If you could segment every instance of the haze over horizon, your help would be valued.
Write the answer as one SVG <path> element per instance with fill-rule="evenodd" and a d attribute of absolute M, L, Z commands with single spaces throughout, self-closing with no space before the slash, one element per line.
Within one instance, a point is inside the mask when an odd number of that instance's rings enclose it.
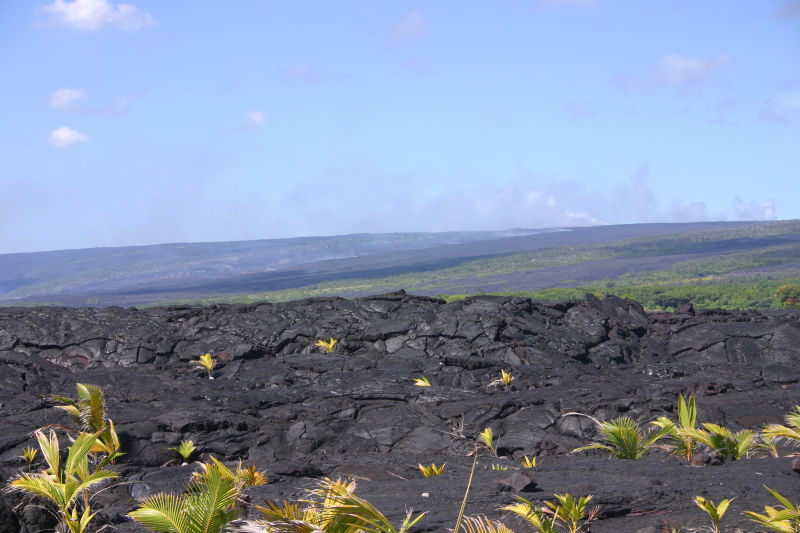
<path fill-rule="evenodd" d="M 537 0 L 496 3 L 442 2 L 233 3 L 84 0 L 9 1 L 0 5 L 0 60 L 7 83 L 0 84 L 0 146 L 0 193 L 6 202 L 0 213 L 0 253 L 182 242 L 209 242 L 377 232 L 494 230 L 650 222 L 800 219 L 800 2 L 793 0 L 644 3 L 633 0 Z"/>

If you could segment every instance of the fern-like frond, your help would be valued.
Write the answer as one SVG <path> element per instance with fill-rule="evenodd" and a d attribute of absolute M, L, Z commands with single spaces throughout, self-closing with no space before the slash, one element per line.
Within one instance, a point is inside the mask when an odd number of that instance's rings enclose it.
<path fill-rule="evenodd" d="M 492 520 L 483 515 L 474 516 L 464 517 L 463 527 L 466 533 L 514 533 L 513 530 L 500 521 Z"/>
<path fill-rule="evenodd" d="M 181 496 L 159 493 L 143 501 L 139 508 L 129 513 L 128 516 L 151 530 L 163 533 L 195 533 L 191 528 L 190 516 L 186 509 L 186 500 Z"/>

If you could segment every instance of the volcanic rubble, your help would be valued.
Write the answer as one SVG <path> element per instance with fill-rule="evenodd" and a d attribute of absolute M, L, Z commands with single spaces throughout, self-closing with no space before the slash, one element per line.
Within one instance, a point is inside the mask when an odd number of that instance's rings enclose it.
<path fill-rule="evenodd" d="M 580 412 L 604 421 L 627 414 L 645 426 L 662 415 L 675 419 L 678 393 L 695 395 L 700 419 L 737 430 L 781 422 L 800 399 L 800 311 L 750 311 L 694 310 L 690 304 L 672 313 L 646 313 L 635 301 L 587 296 L 586 302 L 534 303 L 527 299 L 481 296 L 450 303 L 400 292 L 358 299 L 322 298 L 274 304 L 116 308 L 0 308 L 0 482 L 4 485 L 27 467 L 20 458 L 24 446 L 35 446 L 32 431 L 51 424 L 70 425 L 70 419 L 50 395 L 74 397 L 76 382 L 101 386 L 125 454 L 113 467 L 121 476 L 92 498 L 93 526 L 109 525 L 117 531 L 146 531 L 126 516 L 143 498 L 161 491 L 182 492 L 197 464 L 181 465 L 171 448 L 190 438 L 198 448 L 197 462 L 213 456 L 234 466 L 239 460 L 265 471 L 269 483 L 245 490 L 252 505 L 269 500 L 299 500 L 324 477 L 357 479 L 357 492 L 399 524 L 407 509 L 428 513 L 413 531 L 443 531 L 453 527 L 468 479 L 478 435 L 487 426 L 494 431 L 497 456 L 481 451 L 466 512 L 501 519 L 520 533 L 532 528 L 497 509 L 521 496 L 540 504 L 557 494 L 592 495 L 600 518 L 590 526 L 593 532 L 652 532 L 709 525 L 708 517 L 691 501 L 697 494 L 713 500 L 736 498 L 721 523 L 732 530 L 755 531 L 759 528 L 740 513 L 776 504 L 763 484 L 800 503 L 800 476 L 793 471 L 790 452 L 695 466 L 657 449 L 638 461 L 616 459 L 598 451 L 573 454 L 572 449 L 601 439 L 596 424 Z M 40 500 L 17 492 L 0 494 L 0 533 L 51 530 L 56 523 Z M 217 360 L 212 379 L 193 361 L 207 352 Z M 417 465 L 447 463 L 443 475 L 424 478 Z M 316 340 L 338 339 L 333 353 L 322 353 Z M 525 470 L 518 461 L 524 456 L 538 456 L 538 466 Z M 514 377 L 508 388 L 496 381 L 503 369 Z M 414 380 L 425 375 L 433 386 L 415 386 Z"/>

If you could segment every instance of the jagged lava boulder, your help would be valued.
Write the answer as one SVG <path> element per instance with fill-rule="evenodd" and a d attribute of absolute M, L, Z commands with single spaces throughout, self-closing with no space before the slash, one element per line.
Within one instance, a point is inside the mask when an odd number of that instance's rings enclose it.
<path fill-rule="evenodd" d="M 675 417 L 677 394 L 696 394 L 700 422 L 715 422 L 735 430 L 779 422 L 800 400 L 800 311 L 698 311 L 687 305 L 674 313 L 647 313 L 635 302 L 614 297 L 562 303 L 535 303 L 527 299 L 484 296 L 451 303 L 399 293 L 357 299 L 323 298 L 275 304 L 155 307 L 146 309 L 96 308 L 0 308 L 0 482 L 5 484 L 22 470 L 21 449 L 34 443 L 30 432 L 45 425 L 70 423 L 49 395 L 74 396 L 76 382 L 101 385 L 126 454 L 115 467 L 121 480 L 94 498 L 97 525 L 110 524 L 118 530 L 145 531 L 124 516 L 144 498 L 159 491 L 182 491 L 195 465 L 180 465 L 172 448 L 185 438 L 195 441 L 201 461 L 211 455 L 224 461 L 251 463 L 266 471 L 270 484 L 247 490 L 252 504 L 268 499 L 299 499 L 323 476 L 358 478 L 358 492 L 399 522 L 408 506 L 428 514 L 415 531 L 441 531 L 453 527 L 468 476 L 476 437 L 487 426 L 497 435 L 497 457 L 481 456 L 467 511 L 501 519 L 499 508 L 519 495 L 540 503 L 556 493 L 592 494 L 601 512 L 592 532 L 660 531 L 664 528 L 705 526 L 707 518 L 690 500 L 698 494 L 714 500 L 737 497 L 723 523 L 751 532 L 757 529 L 740 514 L 773 503 L 763 484 L 800 503 L 800 480 L 787 457 L 765 457 L 697 467 L 655 450 L 641 461 L 613 460 L 597 453 L 569 454 L 572 449 L 600 438 L 591 419 L 566 413 L 579 412 L 605 420 L 625 414 L 644 424 L 664 415 Z M 0 495 L 0 533 L 53 528 L 53 521 L 33 499 L 16 493 Z M 217 358 L 213 381 L 193 361 L 206 352 Z M 423 479 L 416 464 L 447 463 L 444 475 Z M 321 353 L 314 342 L 331 337 L 339 341 L 332 353 Z M 522 470 L 517 459 L 527 455 L 540 457 L 536 469 Z M 508 389 L 496 382 L 502 368 L 515 377 Z M 415 387 L 414 379 L 425 375 L 432 387 Z M 518 532 L 531 529 L 508 518 Z M 493 463 L 508 467 L 506 471 L 492 470 Z"/>

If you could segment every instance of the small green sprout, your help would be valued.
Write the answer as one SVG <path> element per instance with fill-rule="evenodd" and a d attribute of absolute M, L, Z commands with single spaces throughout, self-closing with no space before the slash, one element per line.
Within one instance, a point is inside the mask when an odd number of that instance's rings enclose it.
<path fill-rule="evenodd" d="M 416 386 L 425 387 L 431 387 L 431 383 L 429 379 L 423 375 L 419 378 L 414 379 L 414 383 Z"/>
<path fill-rule="evenodd" d="M 28 446 L 23 449 L 23 453 L 20 457 L 27 462 L 28 468 L 30 469 L 33 461 L 34 461 L 37 454 L 38 450 L 32 447 Z"/>
<path fill-rule="evenodd" d="M 491 467 L 493 471 L 507 471 L 509 467 L 499 464 L 496 463 L 491 465 Z"/>
<path fill-rule="evenodd" d="M 236 474 L 236 478 L 244 487 L 248 487 L 265 485 L 267 482 L 266 478 L 263 473 L 258 471 L 256 465 L 251 465 L 250 467 L 242 468 L 241 460 L 237 466 Z"/>
<path fill-rule="evenodd" d="M 527 456 L 525 456 L 520 460 L 520 464 L 525 468 L 535 468 L 537 465 L 537 459 L 535 456 L 531 458 Z"/>
<path fill-rule="evenodd" d="M 196 448 L 192 440 L 182 440 L 178 448 L 171 447 L 170 449 L 176 452 L 180 455 L 184 462 L 188 462 L 196 450 Z"/>
<path fill-rule="evenodd" d="M 434 462 L 430 466 L 426 466 L 421 464 L 417 464 L 424 478 L 441 475 L 443 473 L 446 462 L 440 466 L 437 466 Z"/>
<path fill-rule="evenodd" d="M 492 453 L 496 455 L 496 451 L 494 445 L 493 446 L 494 437 L 492 429 L 490 427 L 486 427 L 483 431 L 479 436 L 480 442 L 490 449 Z"/>
<path fill-rule="evenodd" d="M 576 533 L 581 530 L 582 526 L 590 523 L 596 519 L 599 513 L 597 508 L 587 511 L 587 504 L 593 499 L 591 495 L 576 499 L 568 493 L 563 495 L 554 494 L 559 503 L 545 502 L 546 507 L 535 506 L 532 502 L 518 496 L 516 503 L 500 508 L 519 515 L 531 524 L 541 533 L 554 533 L 556 529 L 556 522 L 562 522 L 564 526 L 571 533 Z"/>
<path fill-rule="evenodd" d="M 701 496 L 696 496 L 694 499 L 695 503 L 710 516 L 713 524 L 713 533 L 719 533 L 719 520 L 723 517 L 729 506 L 731 499 L 727 499 L 720 501 L 718 505 L 716 505 L 710 500 L 705 499 Z"/>
<path fill-rule="evenodd" d="M 501 379 L 507 391 L 509 387 L 511 382 L 515 379 L 510 372 L 506 372 L 504 369 L 501 369 Z"/>
<path fill-rule="evenodd" d="M 333 351 L 335 346 L 339 341 L 331 337 L 329 341 L 317 340 L 315 346 L 321 348 L 324 353 L 329 353 Z"/>
<path fill-rule="evenodd" d="M 200 357 L 198 361 L 190 361 L 194 364 L 198 364 L 207 370 L 209 379 L 214 379 L 212 375 L 212 371 L 216 364 L 216 360 L 212 357 L 210 353 L 206 353 Z"/>

